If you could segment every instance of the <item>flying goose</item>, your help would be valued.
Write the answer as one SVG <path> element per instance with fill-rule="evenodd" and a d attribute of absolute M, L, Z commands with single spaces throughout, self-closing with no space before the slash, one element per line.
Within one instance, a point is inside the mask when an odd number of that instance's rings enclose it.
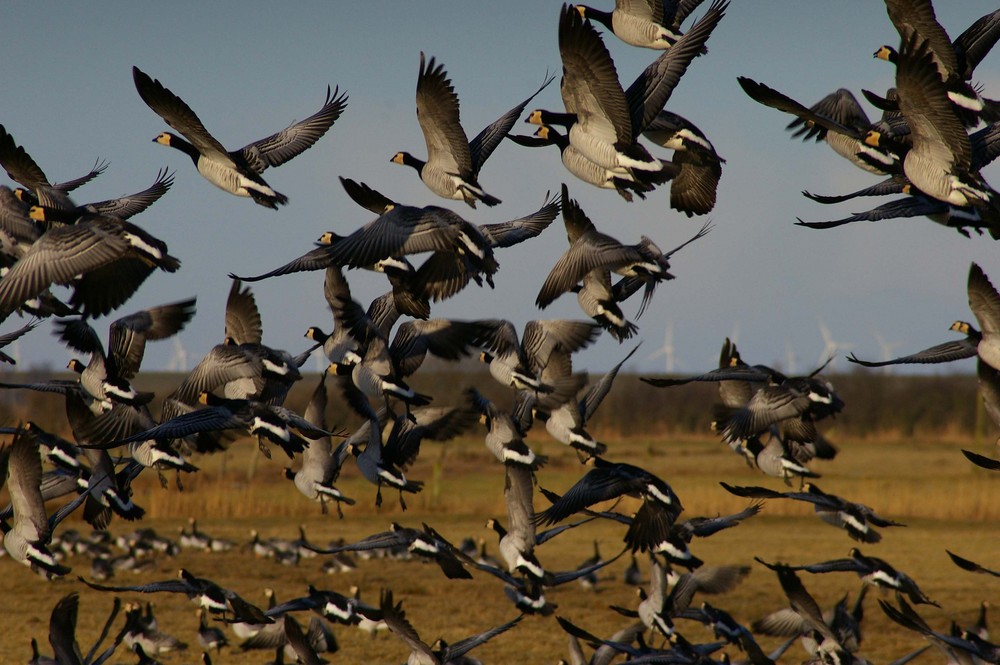
<path fill-rule="evenodd" d="M 499 552 L 510 573 L 521 573 L 527 578 L 540 583 L 546 577 L 546 572 L 534 553 L 534 549 L 538 541 L 536 533 L 533 494 L 534 483 L 532 473 L 525 468 L 506 466 L 506 481 L 504 487 L 504 498 L 508 516 L 507 529 L 496 520 L 491 518 L 485 525 L 497 533 L 499 540 Z"/>
<path fill-rule="evenodd" d="M 543 421 L 547 432 L 557 440 L 576 449 L 587 456 L 604 454 L 607 448 L 605 444 L 597 442 L 585 429 L 587 424 L 610 390 L 621 367 L 635 352 L 640 345 L 636 345 L 622 360 L 613 367 L 578 400 L 574 397 L 562 403 L 554 404 L 543 395 L 537 395 L 529 391 L 522 391 L 514 411 L 531 408 L 531 415 Z M 567 374 L 571 371 L 569 354 L 557 348 L 553 355 L 565 356 L 549 363 Z M 547 370 L 542 375 L 543 380 L 550 381 L 555 374 Z"/>
<path fill-rule="evenodd" d="M 579 205 L 568 197 L 567 187 L 563 184 L 563 218 L 570 246 L 556 262 L 543 283 L 536 298 L 536 305 L 540 308 L 545 308 L 561 294 L 571 291 L 589 274 L 614 272 L 625 277 L 634 277 L 637 281 L 636 287 L 645 285 L 643 302 L 647 304 L 657 283 L 674 278 L 669 272 L 669 257 L 683 246 L 707 233 L 709 226 L 704 226 L 693 238 L 667 253 L 662 252 L 650 238 L 642 236 L 639 243 L 627 246 L 614 238 L 599 231 Z M 624 295 L 630 295 L 636 288 Z"/>
<path fill-rule="evenodd" d="M 914 604 L 929 604 L 940 607 L 937 603 L 928 598 L 912 578 L 897 570 L 884 560 L 880 558 L 863 555 L 858 548 L 851 548 L 847 558 L 837 559 L 819 563 L 787 567 L 791 570 L 804 570 L 811 573 L 846 572 L 855 572 L 863 583 L 894 591 L 909 598 Z"/>
<path fill-rule="evenodd" d="M 998 102 L 984 99 L 976 88 L 970 84 L 975 68 L 993 47 L 1000 36 L 1000 11 L 994 11 L 980 18 L 953 43 L 945 30 L 937 20 L 931 0 L 886 0 L 887 14 L 900 36 L 901 44 L 900 52 L 888 45 L 881 46 L 874 54 L 875 58 L 890 61 L 899 66 L 903 44 L 913 39 L 926 42 L 939 78 L 947 90 L 947 96 L 965 126 L 974 127 L 981 118 L 994 122 L 998 116 Z"/>
<path fill-rule="evenodd" d="M 318 554 L 333 554 L 343 552 L 355 552 L 381 549 L 404 548 L 413 554 L 436 562 L 448 579 L 472 579 L 472 575 L 465 568 L 456 555 L 456 548 L 431 527 L 424 522 L 422 530 L 405 527 L 393 521 L 388 531 L 377 533 L 367 537 L 356 543 L 329 548 L 309 547 Z"/>
<path fill-rule="evenodd" d="M 271 405 L 255 400 L 222 398 L 206 390 L 199 395 L 199 402 L 205 407 L 179 415 L 151 428 L 123 438 L 113 443 L 117 445 L 150 439 L 176 439 L 199 433 L 226 430 L 237 430 L 256 438 L 260 452 L 270 459 L 270 449 L 264 444 L 265 440 L 278 445 L 292 459 L 295 452 L 302 452 L 309 444 L 307 440 L 333 435 L 342 436 L 343 434 L 318 428 L 293 411 L 284 407 Z"/>
<path fill-rule="evenodd" d="M 53 206 L 36 202 L 28 209 L 31 218 L 46 225 L 89 213 L 105 215 L 126 220 L 144 211 L 160 199 L 173 186 L 174 174 L 165 168 L 159 170 L 153 183 L 145 189 L 135 193 L 112 199 L 89 203 L 73 207 Z"/>
<path fill-rule="evenodd" d="M 538 147 L 554 145 L 559 148 L 561 161 L 568 171 L 583 181 L 600 188 L 616 190 L 621 197 L 630 202 L 633 200 L 633 193 L 643 199 L 659 185 L 670 180 L 675 174 L 673 169 L 665 168 L 655 172 L 635 170 L 630 173 L 620 168 L 612 169 L 606 168 L 591 160 L 570 143 L 568 136 L 548 125 L 541 125 L 532 136 L 508 135 L 509 139 L 520 145 L 527 147 Z"/>
<path fill-rule="evenodd" d="M 781 613 L 781 623 L 791 623 L 802 635 L 808 635 L 807 649 L 816 657 L 834 662 L 850 662 L 852 658 L 849 647 L 857 644 L 856 636 L 849 636 L 838 634 L 823 615 L 817 602 L 804 586 L 796 573 L 797 567 L 776 563 L 769 563 L 755 556 L 755 560 L 776 573 L 780 584 L 789 602 L 793 615 L 785 619 L 786 612 Z M 754 629 L 772 634 L 774 623 L 767 618 L 754 624 Z M 786 626 L 779 634 L 788 635 L 791 630 Z"/>
<path fill-rule="evenodd" d="M 323 514 L 327 514 L 327 504 L 332 501 L 336 503 L 337 512 L 342 518 L 341 502 L 353 506 L 355 501 L 345 495 L 333 485 L 339 475 L 340 469 L 337 458 L 333 453 L 330 436 L 322 436 L 311 441 L 302 454 L 302 465 L 296 472 L 286 466 L 283 471 L 285 477 L 293 481 L 300 493 L 308 499 L 320 503 Z M 321 430 L 328 430 L 325 413 L 327 405 L 326 374 L 323 372 L 303 415 L 304 419 Z"/>
<path fill-rule="evenodd" d="M 803 221 L 800 217 L 795 225 L 817 229 L 833 228 L 847 224 L 862 221 L 876 222 L 889 219 L 925 217 L 943 226 L 954 229 L 965 237 L 971 237 L 968 229 L 972 229 L 981 235 L 984 229 L 989 230 L 992 225 L 977 208 L 970 206 L 959 206 L 936 199 L 914 191 L 912 196 L 887 202 L 867 211 L 856 213 L 842 219 L 827 221 Z"/>
<path fill-rule="evenodd" d="M 314 585 L 309 585 L 307 595 L 289 600 L 281 604 L 273 605 L 264 613 L 267 617 L 274 618 L 280 617 L 286 613 L 305 610 L 311 610 L 330 621 L 344 625 L 359 625 L 366 621 L 370 621 L 376 623 L 380 622 L 381 616 L 378 609 L 360 601 L 357 593 L 354 597 L 345 596 L 335 591 L 317 589 Z"/>
<path fill-rule="evenodd" d="M 436 250 L 421 265 L 419 269 L 391 270 L 395 261 L 406 262 L 404 257 L 391 257 L 388 261 L 375 263 L 375 269 L 385 271 L 393 286 L 395 299 L 399 307 L 400 294 L 437 301 L 452 297 L 472 280 L 482 283 L 478 273 L 468 270 L 468 261 L 462 251 L 456 252 Z M 474 225 L 493 249 L 510 247 L 534 237 L 544 231 L 559 213 L 561 205 L 561 197 L 546 195 L 542 207 L 526 216 L 498 223 Z M 341 182 L 352 199 L 361 206 L 379 215 L 401 205 L 368 186 L 342 177 Z M 329 244 L 339 241 L 338 237 L 331 240 Z M 414 314 L 415 318 L 427 318 L 423 316 Z"/>
<path fill-rule="evenodd" d="M 481 419 L 487 430 L 485 444 L 488 450 L 502 463 L 509 466 L 521 466 L 534 471 L 544 465 L 548 460 L 547 456 L 535 454 L 523 439 L 524 435 L 508 411 L 500 408 L 474 388 L 469 388 L 465 391 L 481 415 Z"/>
<path fill-rule="evenodd" d="M 417 171 L 421 179 L 432 192 L 447 199 L 462 200 L 475 209 L 477 199 L 488 206 L 498 205 L 501 201 L 483 190 L 478 181 L 478 175 L 484 163 L 508 133 L 527 104 L 553 80 L 555 76 L 547 76 L 536 92 L 489 125 L 470 142 L 460 122 L 459 101 L 443 65 L 431 58 L 425 62 L 425 54 L 421 52 L 416 91 L 416 104 L 417 116 L 426 144 L 427 160 L 423 161 L 406 152 L 398 152 L 390 159 L 394 163 L 410 166 Z"/>
<path fill-rule="evenodd" d="M 4 319 L 25 302 L 40 295 L 53 284 L 73 284 L 75 290 L 71 304 L 83 307 L 82 314 L 89 316 L 103 315 L 124 303 L 156 267 L 171 273 L 179 269 L 181 261 L 168 254 L 166 244 L 131 223 L 109 216 L 88 214 L 78 219 L 75 224 L 54 226 L 44 233 L 10 269 L 0 282 L 0 320 Z"/>
<path fill-rule="evenodd" d="M 79 612 L 79 593 L 73 592 L 62 597 L 53 608 L 49 624 L 49 642 L 53 649 L 54 658 L 50 660 L 38 657 L 36 640 L 32 639 L 32 647 L 36 658 L 30 662 L 42 665 L 99 665 L 107 661 L 114 653 L 124 637 L 124 630 L 118 632 L 108 647 L 98 654 L 98 650 L 109 632 L 121 608 L 120 600 L 115 598 L 112 608 L 96 641 L 84 655 L 76 638 L 77 619 Z"/>
<path fill-rule="evenodd" d="M 386 485 L 399 491 L 400 508 L 406 509 L 403 493 L 419 493 L 423 487 L 423 481 L 408 480 L 402 471 L 387 460 L 383 460 L 383 441 L 382 422 L 387 409 L 382 416 L 373 409 L 365 396 L 347 376 L 341 376 L 339 383 L 342 392 L 350 407 L 367 420 L 349 437 L 338 448 L 335 454 L 341 456 L 352 455 L 363 477 L 377 487 L 376 500 L 376 507 L 380 507 L 382 502 L 381 487 Z M 364 441 L 364 448 L 360 447 Z"/>
<path fill-rule="evenodd" d="M 465 654 L 496 636 L 511 629 L 523 619 L 523 614 L 512 620 L 483 632 L 466 638 L 449 645 L 440 639 L 433 646 L 427 644 L 420 639 L 419 635 L 407 618 L 402 607 L 402 602 L 395 603 L 392 590 L 383 590 L 379 606 L 383 619 L 391 631 L 412 650 L 407 662 L 413 665 L 442 665 L 446 663 L 462 662 Z"/>
<path fill-rule="evenodd" d="M 107 586 L 91 582 L 81 577 L 77 578 L 89 587 L 99 591 L 151 593 L 182 593 L 212 614 L 224 614 L 231 613 L 234 620 L 248 623 L 261 624 L 273 623 L 272 619 L 264 615 L 263 611 L 248 602 L 231 590 L 222 587 L 208 579 L 197 577 L 184 568 L 179 570 L 178 578 L 138 585 L 120 586 Z"/>
<path fill-rule="evenodd" d="M 617 498 L 626 495 L 640 497 L 643 501 L 625 537 L 626 545 L 634 551 L 647 551 L 656 547 L 665 540 L 669 529 L 683 509 L 680 500 L 667 483 L 655 475 L 637 466 L 625 463 L 614 463 L 595 457 L 588 461 L 594 466 L 550 507 L 535 516 L 535 524 L 553 524 L 596 503 Z"/>
<path fill-rule="evenodd" d="M 10 445 L 0 450 L 0 471 L 3 475 L 13 508 L 12 525 L 0 519 L 0 527 L 3 533 L 3 546 L 12 559 L 47 577 L 63 576 L 71 569 L 59 563 L 48 548 L 54 528 L 84 501 L 88 494 L 84 492 L 50 516 L 46 515 L 41 488 L 42 473 L 40 457 L 35 437 L 32 433 L 21 430 Z"/>
<path fill-rule="evenodd" d="M 724 159 L 719 156 L 712 144 L 700 129 L 687 119 L 671 111 L 661 110 L 642 132 L 644 137 L 665 148 L 674 150 L 673 163 L 679 168 L 670 183 L 670 204 L 672 208 L 684 212 L 688 217 L 709 213 L 715 207 L 718 183 L 721 177 Z"/>
<path fill-rule="evenodd" d="M 92 180 L 105 171 L 107 167 L 107 162 L 96 162 L 90 172 L 85 175 L 63 183 L 52 184 L 38 165 L 22 146 L 16 144 L 11 134 L 0 123 L 0 165 L 10 178 L 27 188 L 28 197 L 19 191 L 17 197 L 29 205 L 40 204 L 64 208 L 74 208 L 75 206 L 69 196 L 70 192 Z"/>
<path fill-rule="evenodd" d="M 968 298 L 969 306 L 975 316 L 981 331 L 981 338 L 977 345 L 977 353 L 982 360 L 994 369 L 1000 370 L 1000 295 L 980 266 L 973 262 L 970 267 L 967 285 Z"/>
<path fill-rule="evenodd" d="M 569 357 L 563 354 L 571 354 L 588 346 L 596 340 L 600 329 L 591 322 L 570 320 L 533 320 L 526 323 L 520 339 L 512 322 L 504 319 L 490 320 L 494 330 L 483 346 L 484 350 L 480 357 L 481 361 L 488 364 L 491 376 L 502 385 L 519 390 L 527 390 L 544 393 L 557 403 L 561 403 L 575 396 L 586 378 L 561 372 L 558 378 L 549 384 L 541 376 L 555 354 L 561 360 Z"/>
<path fill-rule="evenodd" d="M 898 156 L 889 151 L 867 143 L 865 139 L 873 125 L 853 94 L 847 89 L 838 89 L 808 108 L 773 88 L 742 75 L 736 79 L 746 94 L 759 103 L 796 116 L 787 128 L 796 130 L 793 136 L 802 136 L 803 140 L 825 141 L 833 150 L 859 168 L 882 175 L 890 173 L 899 169 Z"/>
<path fill-rule="evenodd" d="M 560 124 L 569 127 L 568 141 L 589 160 L 604 168 L 628 175 L 635 170 L 662 171 L 666 166 L 637 142 L 640 134 L 664 107 L 674 89 L 692 61 L 701 51 L 709 36 L 723 16 L 728 3 L 716 0 L 705 15 L 678 42 L 644 70 L 626 91 L 622 89 L 614 64 L 599 34 L 572 5 L 564 5 L 560 13 L 559 28 L 559 45 L 564 71 L 561 88 L 565 114 L 536 110 L 528 116 L 528 122 L 545 125 Z"/>
<path fill-rule="evenodd" d="M 453 211 L 436 206 L 420 207 L 397 205 L 345 237 L 339 238 L 328 247 L 327 256 L 328 263 L 352 268 L 367 267 L 389 258 L 428 252 L 449 252 L 459 256 L 465 270 L 479 282 L 481 274 L 492 286 L 492 277 L 500 267 L 494 255 L 494 248 L 480 227 L 466 220 Z"/>
<path fill-rule="evenodd" d="M 663 2 L 663 0 L 615 0 L 615 8 L 610 12 L 601 10 L 585 5 L 576 5 L 576 9 L 584 18 L 595 20 L 611 30 L 621 40 L 631 45 L 646 48 L 662 50 L 672 48 L 683 34 L 680 30 L 680 25 L 704 0 L 689 0 L 685 2 Z"/>
<path fill-rule="evenodd" d="M 932 53 L 926 41 L 922 41 L 915 34 L 902 45 L 896 72 L 896 85 L 899 95 L 899 108 L 910 128 L 913 144 L 903 160 L 903 171 L 909 181 L 923 193 L 936 199 L 960 206 L 975 206 L 983 212 L 991 224 L 991 236 L 1000 236 L 1000 225 L 997 221 L 1000 208 L 1000 197 L 982 178 L 972 164 L 972 145 L 965 128 L 953 108 L 934 62 Z"/>
<path fill-rule="evenodd" d="M 908 629 L 921 634 L 934 646 L 941 650 L 950 662 L 965 663 L 970 662 L 975 663 L 979 662 L 990 663 L 1000 660 L 1000 645 L 994 644 L 968 631 L 956 630 L 949 634 L 933 630 L 919 614 L 901 597 L 901 596 L 897 598 L 899 605 L 898 609 L 883 600 L 879 600 L 879 606 L 892 621 Z"/>
<path fill-rule="evenodd" d="M 93 327 L 83 318 L 58 320 L 56 324 L 56 334 L 62 342 L 75 351 L 90 354 L 90 361 L 82 371 L 80 378 L 82 387 L 96 400 L 115 400 L 131 404 L 137 399 L 137 394 L 127 383 L 137 375 L 142 360 L 147 340 L 162 340 L 177 334 L 195 314 L 196 297 L 187 300 L 151 307 L 117 319 L 110 325 L 108 345 L 106 349 Z"/>
<path fill-rule="evenodd" d="M 811 483 L 806 483 L 800 492 L 778 492 L 762 487 L 750 487 L 732 486 L 721 481 L 721 486 L 729 492 L 738 496 L 757 499 L 771 499 L 784 498 L 811 503 L 817 515 L 824 521 L 836 527 L 843 528 L 851 538 L 863 543 L 878 543 L 881 539 L 881 534 L 873 529 L 872 525 L 882 527 L 905 526 L 905 525 L 879 516 L 873 509 L 863 504 L 850 501 L 841 497 L 824 492 L 817 486 Z"/>
<path fill-rule="evenodd" d="M 339 87 L 331 93 L 328 86 L 326 99 L 320 110 L 311 116 L 263 139 L 254 142 L 236 151 L 228 151 L 209 133 L 193 110 L 182 99 L 133 65 L 132 71 L 135 87 L 145 103 L 184 138 L 168 132 L 160 133 L 153 141 L 178 149 L 191 157 L 201 175 L 214 185 L 232 194 L 251 198 L 260 205 L 271 208 L 287 203 L 287 197 L 271 188 L 260 175 L 266 168 L 280 166 L 312 146 L 325 134 L 346 108 L 347 94 L 339 94 Z"/>

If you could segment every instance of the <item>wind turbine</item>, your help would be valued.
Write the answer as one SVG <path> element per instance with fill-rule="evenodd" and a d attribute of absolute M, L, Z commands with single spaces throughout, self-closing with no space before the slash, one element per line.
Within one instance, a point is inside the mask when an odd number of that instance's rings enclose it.
<path fill-rule="evenodd" d="M 646 360 L 650 360 L 662 356 L 665 358 L 665 370 L 666 374 L 673 374 L 675 367 L 675 351 L 673 343 L 673 325 L 671 321 L 665 328 L 663 345 L 647 357 Z"/>
<path fill-rule="evenodd" d="M 893 349 L 901 345 L 902 341 L 887 342 L 878 330 L 874 330 L 874 335 L 880 348 L 882 362 L 892 360 L 894 356 Z M 886 366 L 882 368 L 883 373 L 891 373 L 891 366 Z"/>
<path fill-rule="evenodd" d="M 326 371 L 330 364 L 330 362 L 327 358 L 321 346 L 317 348 L 318 353 L 314 352 L 312 356 L 314 360 L 314 365 L 316 373 L 322 374 Z"/>
<path fill-rule="evenodd" d="M 785 348 L 785 373 L 790 376 L 794 376 L 796 374 L 797 366 L 797 357 L 793 346 L 790 341 L 786 341 Z"/>
<path fill-rule="evenodd" d="M 173 341 L 174 352 L 167 367 L 167 371 L 183 373 L 187 371 L 188 358 L 188 354 L 179 337 L 175 335 L 172 339 Z"/>
<path fill-rule="evenodd" d="M 835 341 L 832 336 L 829 329 L 822 320 L 818 320 L 818 326 L 824 342 L 824 346 L 817 364 L 821 365 L 829 359 L 830 361 L 828 366 L 831 371 L 835 367 L 838 353 L 853 348 L 853 344 Z"/>

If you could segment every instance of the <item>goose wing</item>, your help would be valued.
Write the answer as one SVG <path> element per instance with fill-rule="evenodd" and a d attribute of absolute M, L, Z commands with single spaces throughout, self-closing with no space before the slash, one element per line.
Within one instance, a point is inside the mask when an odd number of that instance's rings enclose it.
<path fill-rule="evenodd" d="M 885 361 L 862 361 L 852 353 L 847 357 L 847 361 L 867 367 L 879 367 L 900 364 L 923 364 L 942 363 L 972 357 L 977 354 L 977 345 L 967 338 L 961 340 L 951 341 L 936 345 L 912 354 Z"/>
<path fill-rule="evenodd" d="M 427 161 L 435 164 L 448 173 L 467 177 L 474 173 L 473 164 L 469 143 L 460 121 L 459 101 L 442 63 L 436 63 L 433 57 L 425 62 L 425 54 L 421 52 L 416 94 L 416 105 L 418 120 L 424 136 L 428 156 Z"/>
<path fill-rule="evenodd" d="M 200 152 L 234 167 L 235 163 L 223 145 L 209 133 L 195 112 L 180 98 L 155 79 L 133 66 L 132 72 L 134 84 L 142 100 L 170 126 L 184 136 Z"/>
<path fill-rule="evenodd" d="M 562 90 L 566 109 L 579 115 L 577 122 L 600 141 L 609 144 L 631 145 L 637 136 L 633 134 L 628 102 L 622 87 L 613 61 L 597 30 L 571 5 L 564 5 L 559 20 L 559 49 L 563 64 Z"/>
<path fill-rule="evenodd" d="M 499 118 L 485 128 L 469 142 L 469 148 L 473 173 L 477 175 L 484 163 L 511 130 L 529 102 L 555 79 L 555 75 L 547 75 L 539 88 L 526 99 L 516 106 L 509 110 Z"/>
<path fill-rule="evenodd" d="M 170 188 L 173 184 L 173 173 L 165 168 L 159 171 L 153 184 L 139 192 L 114 199 L 87 204 L 85 208 L 99 214 L 123 219 L 127 219 L 142 212 L 159 200 Z"/>
<path fill-rule="evenodd" d="M 321 109 L 311 116 L 301 121 L 292 124 L 277 133 L 249 144 L 241 149 L 242 156 L 253 170 L 259 174 L 269 167 L 277 167 L 303 152 L 313 145 L 325 134 L 345 110 L 348 97 L 346 93 L 339 94 L 339 86 L 332 93 L 328 85 L 325 101 Z"/>
<path fill-rule="evenodd" d="M 973 263 L 970 268 L 967 288 L 968 292 L 969 306 L 975 315 L 983 333 L 995 333 L 1000 332 L 1000 295 L 978 264 Z"/>

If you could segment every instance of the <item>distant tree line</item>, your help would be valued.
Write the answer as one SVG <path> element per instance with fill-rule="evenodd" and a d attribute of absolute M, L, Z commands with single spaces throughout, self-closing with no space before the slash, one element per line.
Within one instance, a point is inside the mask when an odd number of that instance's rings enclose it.
<path fill-rule="evenodd" d="M 972 438 L 977 430 L 990 441 L 999 434 L 979 405 L 976 376 L 969 374 L 931 375 L 895 375 L 869 371 L 859 371 L 828 377 L 846 404 L 844 411 L 825 425 L 823 431 L 834 430 L 837 437 L 863 438 L 884 436 Z M 638 375 L 621 373 L 589 426 L 603 437 L 661 437 L 700 435 L 711 436 L 712 406 L 718 401 L 717 386 L 703 382 L 668 388 L 656 388 L 640 381 Z M 432 394 L 436 403 L 449 404 L 461 400 L 463 390 L 471 385 L 501 404 L 511 404 L 512 393 L 495 382 L 485 371 L 450 371 L 446 368 L 418 373 L 411 382 L 416 389 Z M 23 390 L 1 390 L 0 395 L 0 415 L 8 426 L 30 419 L 57 432 L 68 435 L 63 398 L 59 395 Z M 143 373 L 140 388 L 158 393 L 151 406 L 154 417 L 159 413 L 158 399 L 168 394 L 179 382 L 178 375 Z M 286 405 L 302 413 L 319 376 L 307 373 L 292 391 Z M 331 398 L 331 422 L 346 426 L 359 422 L 341 400 Z M 43 381 L 52 375 L 6 374 L 5 383 Z"/>

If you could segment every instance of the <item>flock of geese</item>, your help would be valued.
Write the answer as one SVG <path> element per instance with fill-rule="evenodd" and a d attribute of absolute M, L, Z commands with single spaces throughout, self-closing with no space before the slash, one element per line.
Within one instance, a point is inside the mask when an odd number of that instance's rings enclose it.
<path fill-rule="evenodd" d="M 91 588 L 115 593 L 185 594 L 247 641 L 267 632 L 299 662 L 317 664 L 334 644 L 327 623 L 389 629 L 409 651 L 409 664 L 474 663 L 469 651 L 535 615 L 551 616 L 550 589 L 594 573 L 627 552 L 649 558 L 648 588 L 635 608 L 615 608 L 631 622 L 610 638 L 598 637 L 560 615 L 557 622 L 572 637 L 569 663 L 606 663 L 621 655 L 636 663 L 708 663 L 723 646 L 736 645 L 754 665 L 772 665 L 781 655 L 762 653 L 753 632 L 802 637 L 814 663 L 866 662 L 860 652 L 861 603 L 825 616 L 798 573 L 849 572 L 896 595 L 878 603 L 891 620 L 924 636 L 954 663 L 1000 662 L 999 646 L 972 628 L 937 633 L 912 606 L 938 603 L 888 562 L 854 547 L 847 558 L 797 565 L 757 560 L 775 573 L 791 608 L 748 629 L 723 610 L 692 597 L 730 590 L 747 572 L 741 567 L 707 566 L 690 545 L 755 516 L 767 499 L 809 502 L 819 517 L 870 549 L 883 538 L 878 530 L 901 525 L 867 506 L 819 489 L 808 461 L 838 452 L 816 426 L 845 407 L 821 370 L 797 377 L 742 359 L 735 344 L 725 340 L 718 367 L 691 377 L 646 380 L 659 388 L 701 380 L 717 383 L 721 402 L 710 416 L 723 441 L 757 470 L 799 489 L 722 485 L 726 491 L 749 500 L 745 510 L 726 516 L 690 516 L 667 480 L 637 465 L 616 461 L 614 448 L 593 438 L 586 426 L 636 347 L 596 383 L 573 368 L 572 356 L 606 332 L 621 344 L 639 332 L 621 305 L 642 290 L 637 316 L 653 305 L 657 285 L 673 278 L 669 257 L 713 228 L 708 222 L 684 244 L 664 252 L 646 235 L 626 243 L 598 229 L 565 185 L 538 210 L 509 221 L 477 226 L 449 207 L 406 205 L 346 176 L 340 181 L 349 197 L 376 217 L 347 235 L 328 232 L 304 255 L 260 275 L 232 276 L 222 338 L 164 400 L 158 418 L 148 408 L 154 396 L 136 387 L 146 343 L 175 336 L 195 316 L 195 297 L 115 318 L 105 338 L 91 320 L 118 311 L 156 270 L 175 272 L 181 264 L 164 243 L 130 220 L 168 192 L 175 176 L 163 170 L 148 189 L 119 199 L 79 205 L 69 195 L 105 170 L 104 164 L 69 182 L 53 183 L 5 127 L 0 126 L 0 163 L 20 188 L 0 187 L 0 323 L 16 312 L 32 319 L 0 340 L 8 344 L 54 316 L 57 339 L 81 357 L 68 366 L 79 378 L 0 386 L 62 395 L 72 442 L 53 433 L 65 424 L 28 421 L 8 429 L 0 466 L 11 504 L 0 513 L 5 553 L 47 579 L 70 573 L 53 541 L 61 521 L 81 507 L 85 521 L 101 531 L 115 518 L 141 521 L 145 510 L 131 500 L 131 483 L 149 468 L 162 478 L 198 472 L 190 456 L 216 453 L 249 436 L 262 453 L 288 456 L 285 474 L 304 497 L 342 515 L 363 498 L 347 496 L 335 486 L 341 472 L 357 472 L 374 486 L 377 505 L 390 490 L 402 506 L 424 483 L 407 475 L 424 439 L 444 441 L 485 423 L 485 445 L 504 469 L 507 521 L 491 520 L 501 560 L 492 562 L 450 542 L 430 525 L 391 527 L 354 543 L 302 547 L 326 555 L 393 550 L 436 562 L 447 579 L 494 576 L 517 614 L 512 620 L 453 644 L 423 641 L 390 588 L 381 590 L 378 605 L 312 585 L 302 597 L 264 609 L 188 569 L 177 578 L 137 585 L 112 585 L 80 577 Z M 470 140 L 461 124 L 458 96 L 442 63 L 420 53 L 415 103 L 427 158 L 400 151 L 390 161 L 412 167 L 433 194 L 472 206 L 502 203 L 479 178 L 482 165 L 505 138 L 528 147 L 555 145 L 575 179 L 632 200 L 669 186 L 671 207 L 692 217 L 712 211 L 723 161 L 695 124 L 664 108 L 686 70 L 702 55 L 729 2 L 715 0 L 684 30 L 682 26 L 702 2 L 616 1 L 614 11 L 564 4 L 557 16 L 563 110 L 527 109 L 554 76 Z M 905 197 L 848 220 L 801 224 L 819 228 L 892 216 L 927 216 L 954 229 L 1000 236 L 1000 196 L 979 175 L 1000 149 L 995 125 L 1000 108 L 972 83 L 974 70 L 1000 36 L 1000 10 L 983 17 L 953 42 L 941 27 L 929 0 L 887 0 L 889 22 L 899 32 L 898 48 L 885 46 L 875 54 L 896 66 L 895 86 L 884 95 L 864 94 L 884 115 L 873 124 L 845 89 L 808 108 L 762 83 L 741 77 L 740 84 L 752 99 L 796 116 L 790 127 L 886 179 L 857 193 L 809 197 L 822 203 L 862 196 L 904 193 Z M 348 94 L 328 89 L 321 108 L 304 120 L 234 151 L 220 145 L 185 101 L 158 80 L 134 66 L 133 83 L 142 101 L 172 129 L 153 140 L 187 154 L 203 177 L 224 191 L 276 210 L 290 202 L 262 174 L 316 145 L 348 108 Z M 430 307 L 471 286 L 492 287 L 500 253 L 541 233 L 561 214 L 569 243 L 535 297 L 540 310 L 570 291 L 576 294 L 584 319 L 528 321 L 521 332 L 506 319 L 433 319 Z M 312 346 L 298 355 L 266 345 L 251 282 L 304 271 L 322 271 L 333 329 L 307 328 Z M 1000 297 L 983 270 L 973 263 L 968 278 L 969 306 L 979 325 L 955 322 L 966 337 L 888 362 L 941 362 L 976 356 L 988 414 L 1000 426 Z M 75 639 L 78 594 L 70 593 L 53 608 L 49 640 L 55 655 L 32 663 L 104 663 L 138 626 L 157 628 L 151 612 L 127 605 L 126 627 L 98 654 L 119 612 L 117 598 L 100 640 L 84 655 Z M 543 566 L 545 542 L 594 519 L 621 524 L 623 547 L 619 555 L 558 573 Z M 429 355 L 451 362 L 478 355 L 500 387 L 469 387 L 456 405 L 443 405 L 408 384 Z M 548 458 L 531 450 L 529 434 L 543 427 L 549 436 L 574 449 L 586 471 L 561 495 L 543 491 L 549 506 L 536 510 L 535 490 Z M 600 27 L 625 43 L 662 52 L 627 88 L 621 83 Z M 283 405 L 307 358 L 319 349 L 329 362 L 302 415 Z M 347 269 L 381 271 L 392 288 L 366 306 L 352 297 Z M 349 432 L 326 421 L 330 385 L 363 423 Z M 711 626 L 717 642 L 694 645 L 679 632 L 682 618 Z M 226 637 L 201 617 L 205 663 Z M 130 639 L 141 663 L 171 648 Z M 954 554 L 955 565 L 971 573 L 1000 574 Z M 511 133 L 521 119 L 540 126 L 531 137 Z M 655 156 L 639 138 L 673 151 L 670 161 Z M 639 499 L 634 513 L 614 510 L 625 496 Z M 996 470 L 1000 462 L 969 452 L 971 462 Z M 317 614 L 306 631 L 294 616 L 303 611 Z M 71 499 L 49 515 L 45 503 L 66 495 Z"/>

